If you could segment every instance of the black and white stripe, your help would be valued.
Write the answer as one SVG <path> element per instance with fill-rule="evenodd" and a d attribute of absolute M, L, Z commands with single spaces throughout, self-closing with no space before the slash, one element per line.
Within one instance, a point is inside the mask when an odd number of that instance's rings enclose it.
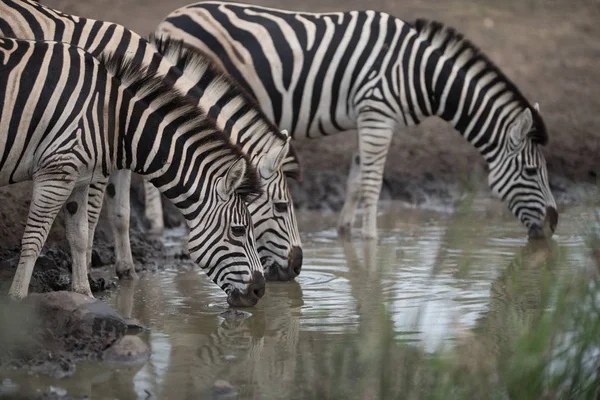
<path fill-rule="evenodd" d="M 31 0 L 7 0 L 0 3 L 0 35 L 35 40 L 52 40 L 72 43 L 97 56 L 108 53 L 130 56 L 137 62 L 171 82 L 181 91 L 197 98 L 200 108 L 213 114 L 217 120 L 219 128 L 225 131 L 251 158 L 252 163 L 261 171 L 260 177 L 266 193 L 250 206 L 261 258 L 267 266 L 268 278 L 291 279 L 299 273 L 302 261 L 301 243 L 285 176 L 299 177 L 299 163 L 286 135 L 281 133 L 234 83 L 199 57 L 192 55 L 186 57 L 188 68 L 185 75 L 138 35 L 117 24 L 77 17 L 51 9 Z M 117 194 L 112 197 L 106 196 L 116 241 L 117 269 L 120 275 L 135 274 L 129 240 L 129 189 L 130 175 L 126 170 L 111 176 L 109 188 Z M 147 184 L 144 192 L 149 193 L 147 216 L 162 220 L 162 212 L 158 196 Z M 183 54 L 183 50 L 175 44 L 156 41 L 168 55 Z M 99 190 L 92 192 L 90 208 L 95 204 L 102 204 L 95 197 L 103 194 Z M 280 153 L 287 156 L 289 151 L 289 155 L 283 168 Z M 159 232 L 162 226 L 159 222 L 152 227 Z"/>
<path fill-rule="evenodd" d="M 132 170 L 149 180 L 179 208 L 190 227 L 189 250 L 194 260 L 228 295 L 229 302 L 236 305 L 254 305 L 264 293 L 262 266 L 256 251 L 250 215 L 244 203 L 261 194 L 258 177 L 248 158 L 207 118 L 199 111 L 195 101 L 180 94 L 159 77 L 150 73 L 139 64 L 122 57 L 102 57 L 100 61 L 77 47 L 55 42 L 35 42 L 3 38 L 0 42 L 0 145 L 0 186 L 33 179 L 33 195 L 17 273 L 10 290 L 11 296 L 22 297 L 27 295 L 32 269 L 46 239 L 49 229 L 61 207 L 66 204 L 66 231 L 73 255 L 74 290 L 91 296 L 87 277 L 86 254 L 88 242 L 88 195 L 90 185 L 105 182 L 111 172 L 122 169 Z"/>
<path fill-rule="evenodd" d="M 249 205 L 257 237 L 258 250 L 265 269 L 265 274 L 268 280 L 291 280 L 300 273 L 302 261 L 301 243 L 286 176 L 298 178 L 299 168 L 294 149 L 290 147 L 290 138 L 285 131 L 281 133 L 263 114 L 258 106 L 230 77 L 210 63 L 207 58 L 191 51 L 180 42 L 151 36 L 150 42 L 189 79 L 196 83 L 188 94 L 201 100 L 199 104 L 217 121 L 218 126 L 228 133 L 233 141 L 241 146 L 257 168 L 262 182 L 265 194 Z"/>
<path fill-rule="evenodd" d="M 156 34 L 180 40 L 213 58 L 256 98 L 265 112 L 280 128 L 289 130 L 295 139 L 319 137 L 356 128 L 359 134 L 360 170 L 358 185 L 348 184 L 360 193 L 349 193 L 340 217 L 340 229 L 345 231 L 351 228 L 359 198 L 364 201 L 363 235 L 376 238 L 376 209 L 387 152 L 394 131 L 418 123 L 428 116 L 436 115 L 448 121 L 483 154 L 490 166 L 490 185 L 534 236 L 540 235 L 547 219 L 554 230 L 558 218 L 554 200 L 549 188 L 545 161 L 540 149 L 548 137 L 539 112 L 530 105 L 508 78 L 472 44 L 454 31 L 437 23 L 422 21 L 413 26 L 388 14 L 374 11 L 357 11 L 315 14 L 274 9 L 248 5 L 211 1 L 194 4 L 174 11 L 157 27 Z"/>

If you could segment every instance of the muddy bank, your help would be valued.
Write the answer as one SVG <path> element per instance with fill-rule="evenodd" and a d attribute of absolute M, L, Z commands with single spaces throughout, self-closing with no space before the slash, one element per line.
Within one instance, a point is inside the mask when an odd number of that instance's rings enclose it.
<path fill-rule="evenodd" d="M 147 346 L 138 338 L 126 334 L 128 330 L 128 323 L 104 302 L 71 292 L 60 291 L 46 294 L 32 294 L 18 303 L 7 298 L 0 298 L 0 322 L 3 326 L 0 330 L 0 370 L 3 376 L 11 375 L 11 371 L 26 369 L 31 373 L 46 375 L 54 379 L 60 379 L 73 374 L 76 368 L 75 362 L 86 360 L 104 360 L 110 363 L 129 364 L 144 361 L 149 354 Z"/>
<path fill-rule="evenodd" d="M 21 240 L 26 223 L 31 191 L 31 183 L 23 183 L 0 189 L 0 294 L 7 293 L 18 264 Z M 71 258 L 65 234 L 62 211 L 53 225 L 47 241 L 34 269 L 30 286 L 30 292 L 41 293 L 60 290 L 69 290 L 71 286 Z M 157 238 L 150 237 L 144 233 L 149 226 L 143 214 L 144 200 L 140 177 L 135 177 L 131 190 L 131 208 L 130 235 L 134 260 L 137 271 L 160 268 L 164 263 L 165 255 L 163 242 Z M 92 267 L 97 268 L 112 265 L 115 261 L 113 235 L 104 209 L 95 234 Z M 103 291 L 115 286 L 115 278 L 113 274 L 106 274 L 104 271 L 89 278 L 93 293 Z M 164 201 L 165 221 L 167 227 L 175 227 L 181 223 L 180 213 L 169 203 Z"/>

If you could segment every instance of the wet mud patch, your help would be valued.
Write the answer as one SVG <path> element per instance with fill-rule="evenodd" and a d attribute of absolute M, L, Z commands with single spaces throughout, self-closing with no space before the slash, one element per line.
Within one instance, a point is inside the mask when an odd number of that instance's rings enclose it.
<path fill-rule="evenodd" d="M 2 325 L 0 336 L 2 346 L 0 350 L 0 369 L 5 371 L 27 369 L 33 373 L 47 375 L 57 380 L 74 374 L 76 361 L 102 359 L 103 353 L 126 334 L 127 322 L 102 301 L 71 292 L 60 291 L 43 294 L 31 294 L 22 301 L 15 301 L 8 298 L 0 299 L 0 318 Z"/>

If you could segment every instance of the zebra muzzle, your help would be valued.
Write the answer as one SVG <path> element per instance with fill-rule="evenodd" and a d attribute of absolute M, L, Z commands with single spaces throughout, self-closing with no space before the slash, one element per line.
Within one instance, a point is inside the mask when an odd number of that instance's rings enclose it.
<path fill-rule="evenodd" d="M 269 281 L 291 281 L 299 275 L 301 271 L 303 259 L 303 253 L 301 247 L 294 246 L 290 251 L 288 257 L 287 264 L 286 266 L 282 266 L 270 257 L 266 257 L 261 260 L 265 270 L 265 278 Z"/>
<path fill-rule="evenodd" d="M 265 278 L 259 271 L 255 271 L 247 285 L 245 292 L 237 288 L 230 293 L 227 300 L 230 306 L 237 307 L 250 307 L 255 306 L 265 293 Z"/>
<path fill-rule="evenodd" d="M 536 239 L 547 238 L 551 238 L 556 229 L 558 221 L 558 213 L 555 207 L 546 207 L 546 213 L 545 218 L 543 226 L 533 225 L 529 227 L 528 235 L 529 239 Z"/>

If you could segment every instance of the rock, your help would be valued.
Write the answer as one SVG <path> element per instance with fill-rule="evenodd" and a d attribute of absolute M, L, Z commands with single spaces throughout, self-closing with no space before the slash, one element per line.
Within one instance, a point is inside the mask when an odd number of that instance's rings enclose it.
<path fill-rule="evenodd" d="M 74 374 L 76 369 L 74 360 L 67 355 L 62 355 L 57 357 L 52 354 L 48 354 L 46 360 L 37 362 L 30 368 L 33 373 L 46 375 L 53 379 L 62 379 L 70 376 Z"/>
<path fill-rule="evenodd" d="M 147 361 L 150 355 L 150 351 L 147 345 L 137 336 L 126 335 L 103 352 L 103 358 L 105 361 L 117 363 L 134 364 Z"/>
<path fill-rule="evenodd" d="M 44 294 L 31 294 L 23 302 L 32 305 L 40 322 L 40 329 L 49 333 L 45 339 L 55 342 L 50 344 L 59 349 L 73 354 L 77 357 L 96 358 L 108 347 L 124 336 L 127 326 L 125 320 L 103 302 L 74 292 L 55 292 Z"/>
<path fill-rule="evenodd" d="M 134 318 L 126 318 L 125 320 L 127 324 L 127 333 L 130 334 L 135 334 L 147 330 L 147 328 L 138 320 Z"/>
<path fill-rule="evenodd" d="M 31 294 L 21 301 L 0 298 L 0 344 L 0 368 L 25 368 L 35 373 L 42 373 L 58 380 L 75 373 L 75 361 L 89 359 L 101 359 L 105 350 L 123 337 L 127 328 L 125 320 L 103 302 L 86 296 L 71 292 L 54 292 L 41 294 Z"/>

